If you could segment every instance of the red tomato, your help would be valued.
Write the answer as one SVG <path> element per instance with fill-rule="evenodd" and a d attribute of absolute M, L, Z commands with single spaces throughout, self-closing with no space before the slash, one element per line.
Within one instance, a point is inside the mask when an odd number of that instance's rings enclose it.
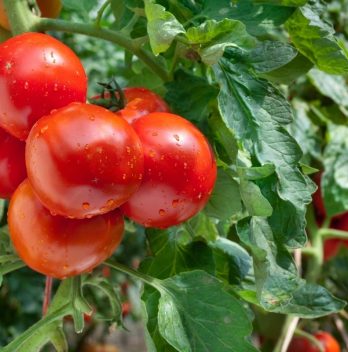
<path fill-rule="evenodd" d="M 33 124 L 44 115 L 48 114 L 53 109 L 63 107 L 72 102 L 85 102 L 87 89 L 87 78 L 80 60 L 69 48 L 49 35 L 38 33 L 24 33 L 8 40 L 0 45 L 0 90 L 1 94 L 0 115 L 0 126 L 19 139 L 25 140 Z"/>
<path fill-rule="evenodd" d="M 108 212 L 116 208 L 126 201 L 139 187 L 143 174 L 143 153 L 141 143 L 133 128 L 126 122 L 111 112 L 101 107 L 89 104 L 73 103 L 42 118 L 35 124 L 27 140 L 26 153 L 26 161 L 29 179 L 39 199 L 52 213 L 73 218 L 85 218 Z"/>
<path fill-rule="evenodd" d="M 325 241 L 324 246 L 324 260 L 328 260 L 336 255 L 342 245 L 346 247 L 348 247 L 348 240 L 337 239 L 333 238 L 334 239 L 329 239 Z M 331 223 L 330 227 L 335 229 L 344 231 L 348 231 L 348 212 L 334 218 Z"/>
<path fill-rule="evenodd" d="M 127 301 L 122 303 L 122 317 L 124 318 L 130 314 L 132 309 L 132 307 L 129 301 Z"/>
<path fill-rule="evenodd" d="M 134 121 L 133 126 L 143 145 L 144 151 L 145 168 L 143 182 L 139 189 L 122 208 L 125 214 L 130 218 L 146 227 L 165 228 L 181 223 L 198 213 L 205 205 L 212 191 L 216 178 L 217 169 L 215 159 L 209 144 L 202 133 L 190 122 L 179 116 L 167 113 L 152 113 Z"/>
<path fill-rule="evenodd" d="M 41 12 L 42 17 L 47 17 L 54 18 L 58 17 L 59 14 L 62 6 L 60 0 L 36 0 L 37 3 Z M 0 0 L 0 26 L 8 30 L 10 30 L 10 26 L 5 9 L 4 5 L 3 0 Z"/>
<path fill-rule="evenodd" d="M 292 341 L 289 347 L 288 352 L 319 352 L 319 349 L 315 346 L 311 344 L 308 340 L 302 337 L 295 337 Z M 339 345 L 337 341 L 333 338 L 331 334 L 324 332 L 318 332 L 313 336 L 321 342 L 324 348 L 324 352 L 340 352 L 341 350 Z"/>
<path fill-rule="evenodd" d="M 123 217 L 118 210 L 90 219 L 79 220 L 69 219 L 59 216 L 52 216 L 48 210 L 41 204 L 35 195 L 29 181 L 25 180 L 18 188 L 11 199 L 8 214 L 8 220 L 11 238 L 18 254 L 26 264 L 34 270 L 48 276 L 61 279 L 90 271 L 102 262 L 112 254 L 121 241 L 123 235 L 124 225 Z"/>
<path fill-rule="evenodd" d="M 145 88 L 135 87 L 129 87 L 124 89 L 124 93 L 126 100 L 126 104 L 125 108 L 120 110 L 115 113 L 124 119 L 129 123 L 133 123 L 137 119 L 152 112 L 170 112 L 169 108 L 167 104 L 160 96 L 149 90 Z M 100 95 L 92 98 L 94 100 L 100 99 Z M 108 93 L 105 95 L 107 99 L 110 95 Z"/>
<path fill-rule="evenodd" d="M 9 198 L 21 182 L 26 178 L 25 156 L 25 143 L 17 139 L 10 135 L 0 128 L 0 198 Z"/>
<path fill-rule="evenodd" d="M 321 192 L 321 182 L 322 172 L 318 172 L 313 178 L 314 182 L 317 184 L 318 188 L 312 197 L 313 197 L 313 204 L 316 217 L 318 224 L 320 224 L 321 225 L 323 221 L 326 217 L 326 212 L 323 199 Z"/>

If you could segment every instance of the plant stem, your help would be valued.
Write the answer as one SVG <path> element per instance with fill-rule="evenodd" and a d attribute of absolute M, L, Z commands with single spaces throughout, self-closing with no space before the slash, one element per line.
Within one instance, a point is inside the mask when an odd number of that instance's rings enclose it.
<path fill-rule="evenodd" d="M 335 238 L 348 240 L 348 233 L 347 231 L 337 230 L 329 228 L 321 228 L 319 231 L 319 236 L 321 236 L 324 241 L 324 239 Z"/>
<path fill-rule="evenodd" d="M 130 275 L 139 279 L 145 283 L 159 290 L 161 290 L 161 288 L 157 282 L 158 280 L 154 278 L 142 273 L 128 267 L 122 264 L 109 260 L 108 260 L 103 263 L 107 265 L 112 268 L 122 272 L 126 274 Z"/>
<path fill-rule="evenodd" d="M 296 329 L 294 335 L 298 336 L 303 337 L 306 339 L 313 345 L 321 352 L 325 352 L 323 346 L 320 342 L 319 340 L 318 340 L 312 335 L 302 330 L 298 329 Z"/>
<path fill-rule="evenodd" d="M 27 0 L 4 0 L 5 9 L 10 23 L 12 33 L 16 35 L 16 34 L 20 34 L 24 32 L 32 31 L 37 21 L 37 17 L 31 12 L 27 2 Z"/>
<path fill-rule="evenodd" d="M 101 7 L 98 12 L 97 15 L 95 22 L 95 25 L 98 27 L 100 27 L 100 23 L 102 19 L 104 13 L 106 9 L 110 4 L 110 0 L 107 0 Z"/>
<path fill-rule="evenodd" d="M 53 280 L 52 277 L 46 276 L 45 287 L 44 293 L 44 297 L 42 311 L 42 315 L 44 316 L 46 315 L 51 301 L 52 287 Z"/>
<path fill-rule="evenodd" d="M 152 54 L 136 45 L 136 40 L 134 40 L 120 32 L 106 29 L 101 29 L 89 24 L 79 23 L 73 23 L 68 21 L 44 18 L 37 20 L 35 27 L 35 31 L 46 31 L 50 30 L 87 35 L 93 37 L 109 41 L 114 43 L 122 47 L 131 52 L 141 60 L 156 74 L 164 81 L 170 80 L 170 76 L 168 73 Z"/>
<path fill-rule="evenodd" d="M 286 352 L 292 339 L 294 333 L 296 329 L 297 325 L 299 321 L 299 317 L 288 315 L 285 320 L 282 330 L 280 338 L 278 340 L 273 352 Z"/>

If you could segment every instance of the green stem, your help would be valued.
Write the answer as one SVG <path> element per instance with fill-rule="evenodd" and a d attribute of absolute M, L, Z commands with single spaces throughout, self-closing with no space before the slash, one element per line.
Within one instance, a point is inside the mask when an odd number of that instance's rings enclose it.
<path fill-rule="evenodd" d="M 157 289 L 158 290 L 163 290 L 157 282 L 157 279 L 154 278 L 142 273 L 128 267 L 122 264 L 115 262 L 111 260 L 108 260 L 103 263 L 107 265 L 112 268 L 137 278 L 138 279 L 139 279 L 143 282 Z"/>
<path fill-rule="evenodd" d="M 62 20 L 55 20 L 46 18 L 42 18 L 37 21 L 35 28 L 36 31 L 48 31 L 50 30 L 81 34 L 109 41 L 114 43 L 122 47 L 131 52 L 141 60 L 156 74 L 164 81 L 170 80 L 170 76 L 168 73 L 156 59 L 152 54 L 136 45 L 136 41 L 127 36 L 122 33 L 116 31 L 105 29 L 100 29 L 89 24 L 79 23 L 74 23 Z"/>
<path fill-rule="evenodd" d="M 2 276 L 14 271 L 15 271 L 24 267 L 25 267 L 25 264 L 21 261 L 19 260 L 11 263 L 7 263 L 0 268 L 0 273 Z"/>
<path fill-rule="evenodd" d="M 325 352 L 322 344 L 312 335 L 302 330 L 298 329 L 296 329 L 294 335 L 301 337 L 303 337 L 306 339 L 313 345 L 321 352 Z"/>
<path fill-rule="evenodd" d="M 337 230 L 329 228 L 321 228 L 319 231 L 319 236 L 324 240 L 332 238 L 334 238 L 348 240 L 348 233 L 347 231 Z"/>
<path fill-rule="evenodd" d="M 19 260 L 19 258 L 15 255 L 4 255 L 0 256 L 0 264 L 8 262 L 11 262 Z"/>
<path fill-rule="evenodd" d="M 110 4 L 110 0 L 107 0 L 101 7 L 98 11 L 97 16 L 95 21 L 95 25 L 99 28 L 100 27 L 100 23 L 102 19 L 104 13 L 107 8 Z"/>
<path fill-rule="evenodd" d="M 58 310 L 51 314 L 47 314 L 46 316 L 28 329 L 17 338 L 10 343 L 8 345 L 1 349 L 1 352 L 12 352 L 16 351 L 25 344 L 27 340 L 41 328 L 62 318 L 69 313 L 69 306 L 67 305 L 62 307 Z"/>
<path fill-rule="evenodd" d="M 286 318 L 282 328 L 281 335 L 277 342 L 277 343 L 273 351 L 274 352 L 282 352 L 286 351 L 289 344 L 291 340 L 299 320 L 299 318 L 295 316 L 288 315 Z"/>
<path fill-rule="evenodd" d="M 5 9 L 10 23 L 12 33 L 16 35 L 16 34 L 20 34 L 24 32 L 33 31 L 34 28 L 37 22 L 38 17 L 33 14 L 30 10 L 27 0 L 4 0 Z"/>
<path fill-rule="evenodd" d="M 301 248 L 301 253 L 304 255 L 311 256 L 315 256 L 317 255 L 317 251 L 311 247 L 303 247 L 305 248 Z"/>

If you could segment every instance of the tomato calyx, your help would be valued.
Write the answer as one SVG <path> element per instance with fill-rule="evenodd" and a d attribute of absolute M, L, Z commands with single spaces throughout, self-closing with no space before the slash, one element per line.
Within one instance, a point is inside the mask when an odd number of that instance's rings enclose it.
<path fill-rule="evenodd" d="M 122 109 L 126 106 L 126 98 L 124 92 L 115 79 L 113 78 L 110 82 L 106 83 L 102 82 L 97 83 L 103 88 L 99 98 L 98 99 L 94 98 L 90 98 L 90 103 L 103 107 L 113 112 L 116 112 Z"/>

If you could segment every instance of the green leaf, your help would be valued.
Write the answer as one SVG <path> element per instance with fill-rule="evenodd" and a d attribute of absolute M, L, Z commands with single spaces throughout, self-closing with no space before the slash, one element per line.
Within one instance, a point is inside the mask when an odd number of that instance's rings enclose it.
<path fill-rule="evenodd" d="M 308 73 L 309 79 L 310 77 L 311 82 L 321 94 L 332 99 L 336 104 L 341 105 L 348 108 L 348 87 L 345 78 L 341 76 L 333 75 L 328 74 L 317 69 L 313 69 Z"/>
<path fill-rule="evenodd" d="M 275 200 L 276 204 L 272 217 L 276 223 L 282 217 L 281 227 L 275 224 L 276 231 L 290 245 L 300 245 L 305 243 L 306 239 L 305 232 L 305 219 L 306 205 L 311 202 L 311 190 L 307 181 L 298 168 L 298 164 L 302 155 L 300 148 L 285 128 L 292 120 L 291 108 L 289 104 L 279 91 L 272 86 L 266 81 L 257 78 L 241 64 L 231 62 L 226 58 L 222 58 L 218 64 L 213 67 L 217 79 L 221 88 L 218 98 L 219 109 L 226 125 L 234 131 L 236 136 L 248 151 L 257 158 L 261 165 L 270 163 L 274 165 L 277 178 L 272 188 L 276 191 L 279 198 Z M 260 215 L 261 207 L 265 209 L 264 214 L 270 215 L 270 207 L 265 202 L 261 203 L 259 198 L 257 209 L 252 209 L 252 199 L 248 210 Z M 256 187 L 249 184 L 245 186 L 246 195 L 252 197 L 255 193 L 247 190 L 249 186 L 253 187 L 258 194 Z M 281 213 L 288 216 L 281 216 Z"/>
<path fill-rule="evenodd" d="M 210 84 L 205 78 L 198 77 L 190 73 L 190 72 L 180 69 L 174 73 L 174 80 L 166 84 L 167 92 L 165 96 L 166 101 L 169 103 L 173 111 L 182 116 L 192 121 L 199 122 L 207 117 L 210 103 L 215 99 L 218 93 L 218 89 Z"/>
<path fill-rule="evenodd" d="M 322 187 L 322 193 L 324 197 L 324 203 L 328 216 L 333 216 L 344 212 L 348 210 L 348 128 L 343 126 L 330 125 L 329 130 L 329 136 L 330 138 L 324 153 L 324 172 L 321 183 Z"/>
<path fill-rule="evenodd" d="M 288 44 L 277 41 L 269 41 L 267 40 L 262 42 L 254 49 L 250 50 L 246 57 L 248 62 L 252 64 L 252 65 L 258 73 L 264 73 L 272 71 L 277 69 L 287 64 L 295 58 L 297 54 L 297 50 L 292 46 Z"/>
<path fill-rule="evenodd" d="M 175 17 L 162 6 L 154 3 L 150 0 L 145 0 L 145 10 L 146 16 L 148 20 L 147 28 L 151 46 L 153 52 L 157 55 L 167 50 L 176 36 L 181 33 L 185 33 L 185 29 Z"/>
<path fill-rule="evenodd" d="M 292 15 L 295 10 L 295 8 L 281 6 L 267 5 L 259 5 L 253 4 L 252 0 L 241 0 L 243 1 L 238 1 L 236 5 L 234 5 L 230 15 L 227 17 L 239 20 L 245 24 L 248 32 L 252 35 L 258 37 L 266 35 L 270 33 L 283 24 Z M 218 2 L 212 0 L 217 4 Z"/>
<path fill-rule="evenodd" d="M 78 1 L 72 0 L 62 0 L 63 6 L 68 9 L 76 12 L 84 18 L 85 20 L 90 21 L 89 16 L 90 11 L 91 11 L 96 4 L 95 1 L 91 0 L 82 0 Z"/>
<path fill-rule="evenodd" d="M 163 287 L 159 304 L 158 320 L 159 330 L 162 336 L 179 351 L 184 352 L 188 351 L 241 352 L 256 352 L 257 350 L 246 340 L 246 336 L 250 335 L 252 327 L 242 304 L 234 297 L 225 291 L 221 283 L 215 278 L 201 271 L 194 271 L 187 273 L 183 273 L 175 277 L 166 280 L 161 283 Z"/>
<path fill-rule="evenodd" d="M 275 166 L 272 164 L 264 164 L 263 166 L 257 167 L 244 167 L 238 166 L 237 169 L 244 179 L 249 180 L 257 180 L 262 179 L 271 175 L 275 172 Z"/>
<path fill-rule="evenodd" d="M 234 180 L 230 172 L 226 171 L 219 167 L 218 171 L 218 175 L 213 192 L 204 210 L 207 215 L 215 218 L 221 220 L 229 219 L 233 215 L 242 211 L 241 196 L 239 191 L 239 187 L 238 183 Z"/>
<path fill-rule="evenodd" d="M 334 297 L 323 287 L 313 284 L 308 284 L 298 276 L 297 270 L 292 258 L 286 249 L 274 235 L 266 219 L 255 217 L 250 220 L 247 219 L 238 223 L 238 233 L 240 238 L 252 251 L 256 281 L 257 294 L 260 303 L 265 310 L 272 312 L 286 314 L 293 314 L 305 318 L 314 318 L 327 315 L 340 310 L 345 306 L 344 302 Z"/>
<path fill-rule="evenodd" d="M 221 20 L 230 17 L 230 16 L 232 9 L 232 5 L 230 0 L 218 0 L 220 1 L 212 0 L 202 0 L 202 4 L 203 2 L 201 12 L 199 12 L 199 14 L 206 17 L 210 19 Z"/>
<path fill-rule="evenodd" d="M 203 62 L 209 65 L 215 64 L 220 58 L 223 55 L 225 48 L 229 47 L 248 48 L 252 48 L 256 43 L 255 39 L 246 32 L 245 25 L 238 20 L 225 19 L 219 22 L 214 20 L 209 20 L 196 27 L 192 27 L 187 30 L 186 36 L 191 45 L 200 45 L 198 50 Z"/>
<path fill-rule="evenodd" d="M 348 59 L 344 51 L 343 51 L 334 35 L 334 30 L 332 26 L 320 19 L 320 14 L 316 7 L 310 5 L 306 5 L 297 9 L 295 12 L 289 19 L 286 24 L 286 28 L 289 32 L 292 41 L 298 50 L 316 65 L 319 69 L 331 74 L 345 74 L 348 70 Z"/>
<path fill-rule="evenodd" d="M 313 63 L 300 53 L 298 53 L 296 57 L 290 62 L 284 66 L 281 67 L 270 72 L 264 73 L 260 75 L 260 76 L 269 80 L 275 83 L 282 84 L 286 84 L 288 85 L 297 79 L 305 74 L 313 67 Z"/>
<path fill-rule="evenodd" d="M 289 6 L 296 7 L 305 5 L 308 1 L 309 0 L 253 0 L 254 3 L 259 4 L 271 4 L 285 6 Z"/>

